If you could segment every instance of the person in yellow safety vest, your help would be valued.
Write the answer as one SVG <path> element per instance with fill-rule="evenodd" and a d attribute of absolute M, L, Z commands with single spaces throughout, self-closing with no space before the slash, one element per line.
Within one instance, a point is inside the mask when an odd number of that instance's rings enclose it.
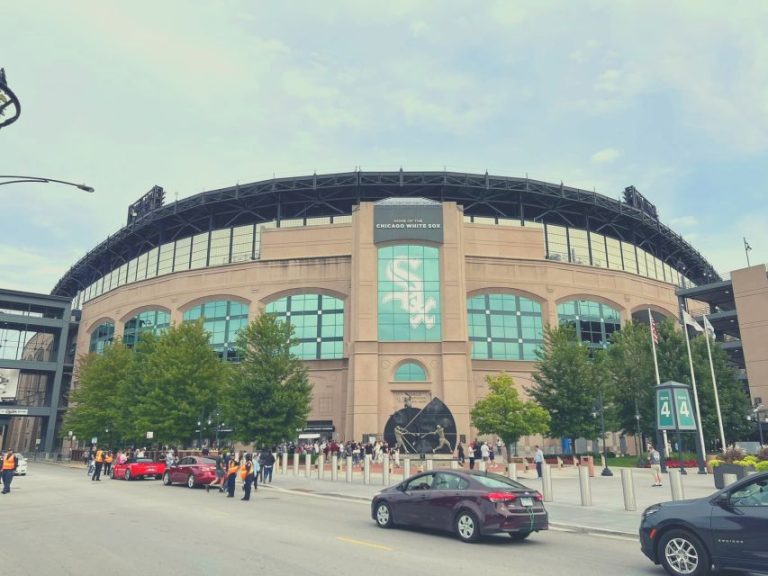
<path fill-rule="evenodd" d="M 227 488 L 227 497 L 230 498 L 234 497 L 236 480 L 239 467 L 239 461 L 237 460 L 233 456 L 228 465 L 226 482 Z"/>
<path fill-rule="evenodd" d="M 97 449 L 95 455 L 95 469 L 94 473 L 92 477 L 92 481 L 100 481 L 100 477 L 104 461 L 104 451 L 100 449 Z"/>
<path fill-rule="evenodd" d="M 113 462 L 113 454 L 111 450 L 107 451 L 104 457 L 104 475 L 109 476 L 111 471 L 111 467 Z"/>
<path fill-rule="evenodd" d="M 13 450 L 9 448 L 4 455 L 2 459 L 2 469 L 0 476 L 2 476 L 3 488 L 1 494 L 5 494 L 10 493 L 10 489 L 14 474 L 14 472 L 18 465 L 18 459 Z"/>
<path fill-rule="evenodd" d="M 244 461 L 240 468 L 240 474 L 241 478 L 244 482 L 244 496 L 240 500 L 248 501 L 250 498 L 251 488 L 255 478 L 255 473 L 254 464 L 252 459 L 252 455 L 249 453 L 245 455 Z"/>

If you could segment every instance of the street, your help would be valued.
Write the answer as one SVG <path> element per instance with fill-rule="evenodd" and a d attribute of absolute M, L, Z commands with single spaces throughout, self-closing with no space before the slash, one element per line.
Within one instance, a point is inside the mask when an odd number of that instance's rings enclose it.
<path fill-rule="evenodd" d="M 28 476 L 15 478 L 12 493 L 0 498 L 0 514 L 3 524 L 3 574 L 55 575 L 126 574 L 205 575 L 245 571 L 250 574 L 332 575 L 364 573 L 369 576 L 414 572 L 427 575 L 473 574 L 503 568 L 540 576 L 566 572 L 571 576 L 606 574 L 664 574 L 642 556 L 637 540 L 551 530 L 533 535 L 527 542 L 515 543 L 505 536 L 490 537 L 474 545 L 463 544 L 450 534 L 378 529 L 370 518 L 369 505 L 360 502 L 260 488 L 249 503 L 234 498 L 180 486 L 166 487 L 156 480 L 124 482 L 107 479 L 92 483 L 83 470 L 31 462 Z"/>

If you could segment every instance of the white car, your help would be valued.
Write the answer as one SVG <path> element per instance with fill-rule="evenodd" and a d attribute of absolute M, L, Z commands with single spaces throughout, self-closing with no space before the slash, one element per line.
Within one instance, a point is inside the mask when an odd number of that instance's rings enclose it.
<path fill-rule="evenodd" d="M 17 468 L 14 473 L 15 476 L 27 476 L 27 469 L 28 463 L 26 458 L 21 454 L 16 454 L 18 460 L 18 464 Z"/>

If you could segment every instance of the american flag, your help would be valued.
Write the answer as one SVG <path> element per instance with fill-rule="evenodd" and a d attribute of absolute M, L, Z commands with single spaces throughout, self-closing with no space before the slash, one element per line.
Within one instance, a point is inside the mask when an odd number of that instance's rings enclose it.
<path fill-rule="evenodd" d="M 652 317 L 650 319 L 650 327 L 652 338 L 654 344 L 657 345 L 659 344 L 659 338 L 658 333 L 656 328 L 656 324 Z"/>

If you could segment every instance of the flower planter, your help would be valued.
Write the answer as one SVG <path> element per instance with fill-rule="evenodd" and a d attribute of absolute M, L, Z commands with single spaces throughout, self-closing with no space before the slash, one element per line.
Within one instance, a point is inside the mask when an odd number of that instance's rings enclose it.
<path fill-rule="evenodd" d="M 717 489 L 721 489 L 725 487 L 724 478 L 724 474 L 735 474 L 738 481 L 749 474 L 755 472 L 755 468 L 751 466 L 747 467 L 734 464 L 724 463 L 714 467 L 714 476 L 715 486 Z"/>

